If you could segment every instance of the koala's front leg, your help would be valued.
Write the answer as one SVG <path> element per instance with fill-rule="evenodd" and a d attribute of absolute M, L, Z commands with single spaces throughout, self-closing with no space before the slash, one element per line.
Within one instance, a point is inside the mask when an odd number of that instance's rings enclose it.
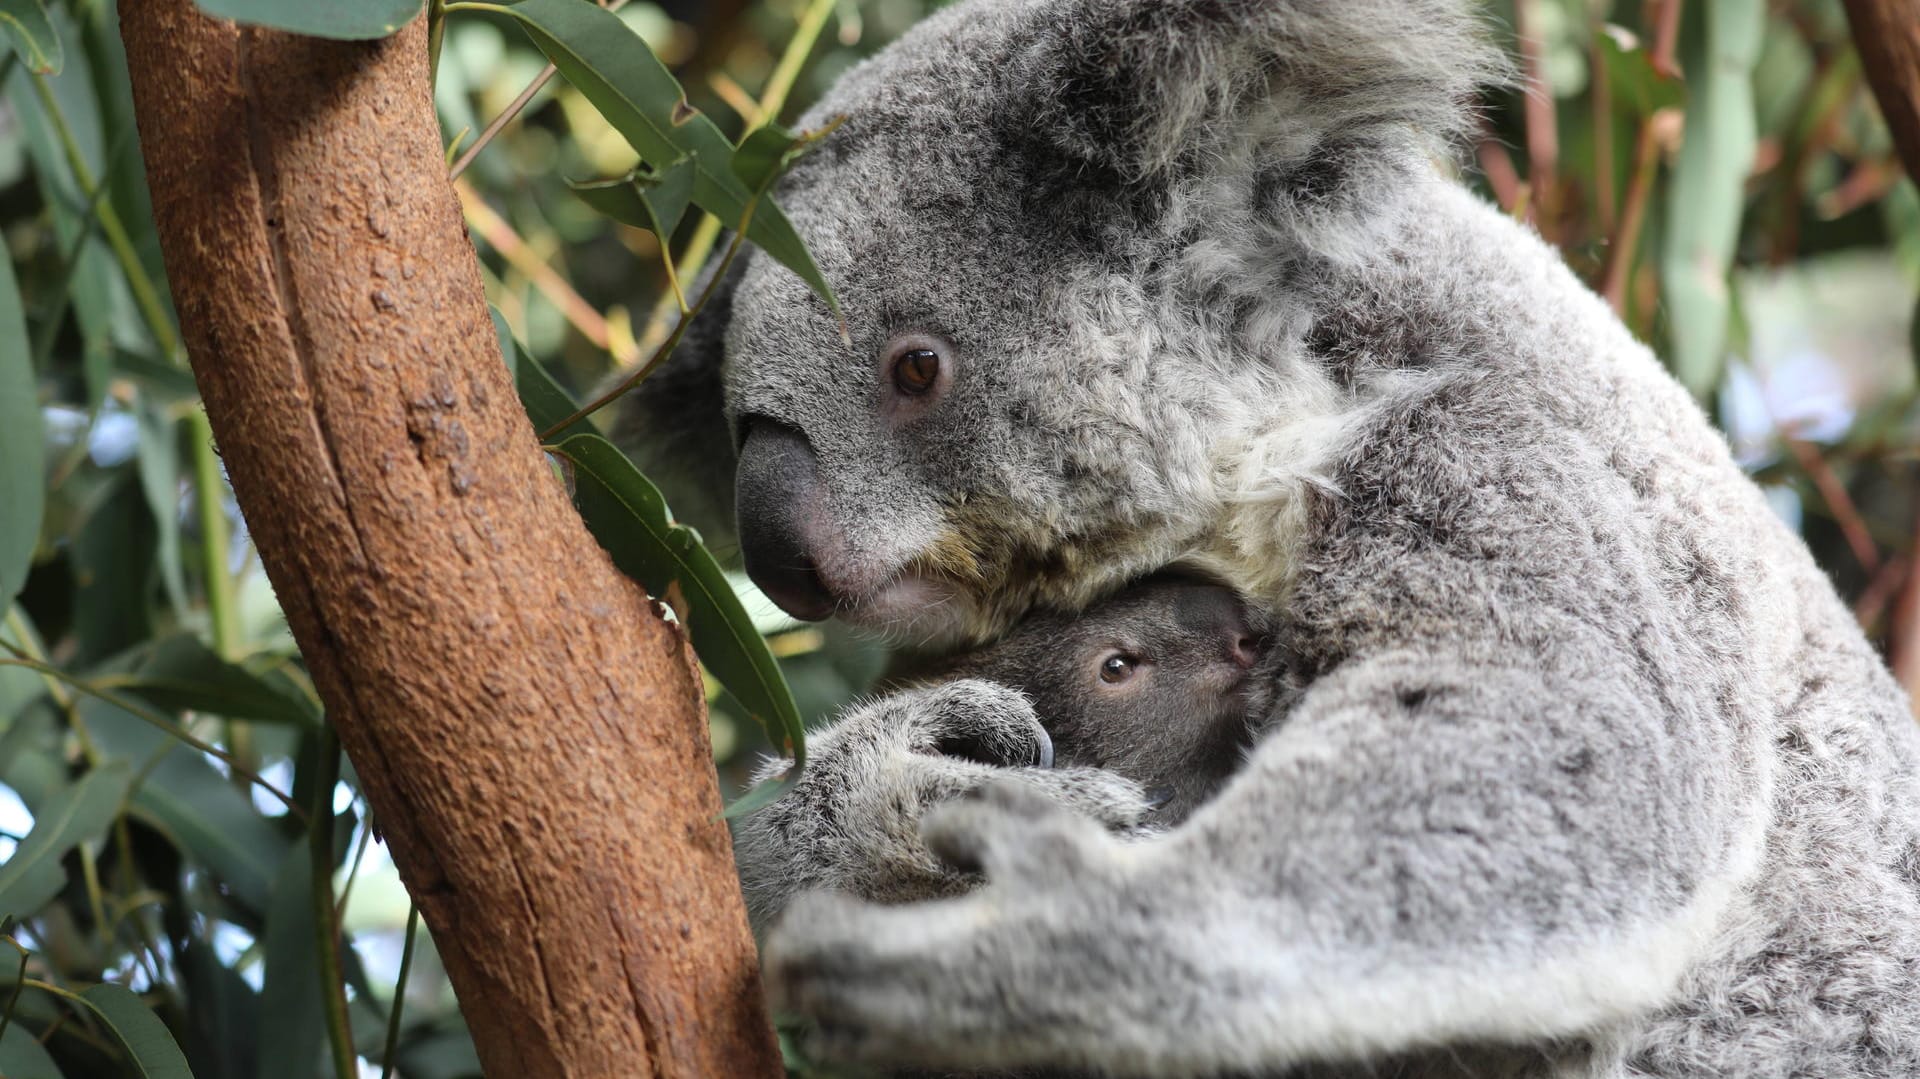
<path fill-rule="evenodd" d="M 988 885 L 964 897 L 883 909 L 836 896 L 803 896 L 773 933 L 764 959 L 776 1005 L 814 1020 L 822 1056 L 870 1063 L 957 1068 L 1080 1067 L 1111 1075 L 1176 1076 L 1278 1071 L 1312 1060 L 1362 1062 L 1423 1045 L 1531 1043 L 1590 1034 L 1666 1003 L 1756 862 L 1764 787 L 1739 731 L 1708 730 L 1726 717 L 1674 714 L 1607 669 L 1591 682 L 1435 653 L 1405 653 L 1351 665 L 1318 681 L 1223 794 L 1171 834 L 1126 844 L 1022 791 L 1000 787 L 928 814 L 929 845 L 957 865 L 984 870 Z"/>
<path fill-rule="evenodd" d="M 828 889 L 874 901 L 897 902 L 958 894 L 978 884 L 980 879 L 936 858 L 921 839 L 921 816 L 930 807 L 956 797 L 998 777 L 1023 774 L 1053 800 L 1112 830 L 1137 829 L 1151 808 L 1140 785 L 1100 769 L 1050 769 L 1050 742 L 1026 698 L 1011 689 L 982 680 L 963 680 L 890 696 L 856 709 L 809 741 L 810 764 L 793 792 L 735 825 L 733 846 L 753 922 L 763 925 L 803 889 Z M 759 778 L 775 774 L 783 762 L 771 762 Z"/>

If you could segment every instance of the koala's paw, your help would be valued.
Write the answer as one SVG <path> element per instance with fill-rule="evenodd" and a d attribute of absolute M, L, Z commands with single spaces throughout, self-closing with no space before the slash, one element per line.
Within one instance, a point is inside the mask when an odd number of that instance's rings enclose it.
<path fill-rule="evenodd" d="M 1130 895 L 1124 844 L 1099 825 L 1020 781 L 1001 781 L 927 812 L 922 832 L 929 847 L 947 862 L 985 876 L 986 886 L 958 899 L 886 907 L 820 892 L 799 897 L 770 936 L 763 956 L 768 987 L 777 1008 L 808 1020 L 803 1046 L 816 1059 L 871 1065 L 977 1069 L 1043 1062 L 1085 1031 L 1084 1006 L 1101 1012 L 1099 987 L 1071 985 L 1078 973 L 1097 971 L 1124 976 L 1136 959 L 1125 942 L 1144 939 L 1134 926 L 1090 932 L 1085 920 L 1091 911 L 1114 908 L 1116 896 Z M 1130 901 L 1118 906 L 1128 913 L 1149 905 Z M 1063 988 L 1073 999 L 1051 999 Z"/>

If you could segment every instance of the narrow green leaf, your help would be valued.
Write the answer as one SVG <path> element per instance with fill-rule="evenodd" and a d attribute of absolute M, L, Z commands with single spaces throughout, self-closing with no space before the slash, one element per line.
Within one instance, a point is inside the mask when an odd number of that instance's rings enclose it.
<path fill-rule="evenodd" d="M 47 8 L 40 0 L 0 0 L 0 31 L 4 31 L 14 51 L 29 71 L 41 75 L 57 75 L 64 65 L 63 48 Z"/>
<path fill-rule="evenodd" d="M 11 857 L 0 868 L 0 918 L 30 916 L 59 892 L 66 879 L 60 860 L 78 844 L 103 834 L 124 804 L 133 769 L 117 761 L 94 769 L 41 808 L 32 828 Z"/>
<path fill-rule="evenodd" d="M 193 1079 L 189 1065 L 163 1022 L 132 992 L 116 984 L 104 983 L 88 988 L 82 995 L 85 1001 L 105 1023 L 132 1058 L 138 1074 L 146 1079 Z"/>
<path fill-rule="evenodd" d="M 532 41 L 648 163 L 661 168 L 686 158 L 694 170 L 692 201 L 734 228 L 750 216 L 747 238 L 802 278 L 838 317 L 838 301 L 786 216 L 770 200 L 757 198 L 730 166 L 735 149 L 711 119 L 688 105 L 682 87 L 642 39 L 615 14 L 587 0 L 522 0 L 497 10 L 518 20 Z"/>
<path fill-rule="evenodd" d="M 207 15 L 312 36 L 348 40 L 365 40 L 386 37 L 408 24 L 421 10 L 423 0 L 230 0 L 195 0 Z"/>
<path fill-rule="evenodd" d="M 32 1033 L 23 1026 L 17 1023 L 9 1026 L 0 1040 L 0 1075 L 10 1079 L 63 1079 L 62 1074 L 54 1060 L 40 1044 Z"/>
<path fill-rule="evenodd" d="M 579 407 L 572 399 L 537 362 L 528 357 L 510 337 L 503 334 L 503 349 L 518 357 L 514 367 L 516 389 L 536 431 L 544 431 L 575 413 Z M 555 441 L 579 434 L 591 434 L 596 432 L 589 419 L 580 419 L 555 434 Z"/>
<path fill-rule="evenodd" d="M 1601 28 L 1596 40 L 1600 59 L 1607 69 L 1608 83 L 1617 99 L 1630 104 L 1637 115 L 1645 117 L 1662 108 L 1678 106 L 1685 100 L 1685 90 L 1679 80 L 1656 72 L 1649 53 L 1637 36 L 1619 25 L 1607 24 Z"/>
<path fill-rule="evenodd" d="M 128 800 L 128 811 L 155 828 L 225 884 L 233 899 L 251 911 L 265 911 L 273 874 L 288 850 L 289 842 L 243 793 L 196 752 L 143 721 L 108 702 L 86 697 L 78 706 L 97 743 L 112 757 L 143 766 L 158 756 L 159 760 Z"/>
<path fill-rule="evenodd" d="M 1689 95 L 1683 141 L 1668 191 L 1660 278 L 1670 324 L 1670 360 L 1677 378 L 1699 397 L 1711 392 L 1721 372 L 1732 308 L 1727 276 L 1737 243 L 1747 181 L 1758 145 L 1752 75 L 1760 50 L 1766 9 L 1747 0 L 1709 0 L 1704 10 L 1704 31 L 1687 41 L 1685 69 L 1689 76 Z"/>
<path fill-rule="evenodd" d="M 130 680 L 119 687 L 168 710 L 192 710 L 237 718 L 313 727 L 320 715 L 308 700 L 285 691 L 244 668 L 221 659 L 192 634 L 181 633 L 161 639 L 146 656 Z"/>
<path fill-rule="evenodd" d="M 291 845 L 273 877 L 263 934 L 264 974 L 261 999 L 261 1044 L 267 1049 L 258 1056 L 258 1079 L 281 1079 L 289 1061 L 320 1061 L 325 1035 L 319 968 L 316 959 L 315 909 L 312 894 L 312 861 L 304 844 Z"/>
<path fill-rule="evenodd" d="M 622 177 L 610 180 L 588 181 L 568 181 L 569 186 L 578 197 L 599 212 L 624 224 L 652 232 L 666 244 L 682 219 L 691 200 L 696 173 L 689 159 L 683 159 L 662 169 L 644 165 Z"/>
<path fill-rule="evenodd" d="M 565 438 L 556 450 L 574 464 L 576 502 L 588 527 L 624 573 L 639 581 L 654 597 L 668 597 L 673 589 L 683 597 L 688 633 L 703 664 L 732 692 L 766 730 L 771 743 L 796 757 L 787 780 L 797 778 L 804 759 L 804 732 L 798 708 L 773 656 L 716 562 L 692 530 L 672 522 L 659 492 L 618 449 L 599 435 L 583 434 Z"/>
<path fill-rule="evenodd" d="M 23 587 L 37 544 L 45 503 L 44 432 L 24 315 L 10 260 L 0 249 L 0 508 L 0 609 L 6 608 Z"/>
<path fill-rule="evenodd" d="M 167 408 L 143 393 L 133 408 L 139 437 L 139 451 L 136 462 L 140 483 L 156 525 L 159 576 L 177 618 L 188 609 L 182 554 L 182 532 L 180 514 L 180 477 L 178 424 Z"/>

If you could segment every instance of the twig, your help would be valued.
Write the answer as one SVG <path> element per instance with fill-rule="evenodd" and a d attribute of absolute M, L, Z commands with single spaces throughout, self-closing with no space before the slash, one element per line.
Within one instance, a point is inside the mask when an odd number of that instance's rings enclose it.
<path fill-rule="evenodd" d="M 604 316 L 576 292 L 569 283 L 537 254 L 503 217 L 494 211 L 465 180 L 455 180 L 454 186 L 468 221 L 478 233 L 541 292 L 583 336 L 603 351 L 613 351 L 613 337 Z M 635 355 L 615 353 L 614 359 L 621 364 L 633 361 Z"/>
<path fill-rule="evenodd" d="M 1534 15 L 1534 6 L 1540 0 L 1515 0 L 1515 20 L 1524 78 L 1523 94 L 1525 139 L 1528 156 L 1528 180 L 1535 209 L 1531 216 L 1536 229 L 1551 243 L 1557 242 L 1557 216 L 1559 205 L 1557 170 L 1559 151 L 1554 99 L 1541 52 L 1542 42 Z"/>
<path fill-rule="evenodd" d="M 1682 75 L 1675 59 L 1683 0 L 1648 0 L 1645 13 L 1647 23 L 1655 27 L 1654 42 L 1650 60 L 1654 73 L 1665 78 L 1676 78 Z"/>
<path fill-rule="evenodd" d="M 229 753 L 196 737 L 177 724 L 154 713 L 119 694 L 93 686 L 85 680 L 66 673 L 48 664 L 29 658 L 6 642 L 0 640 L 0 647 L 14 654 L 15 658 L 0 657 L 0 667 L 15 666 L 31 669 L 58 680 L 84 694 L 111 704 L 161 730 L 182 743 L 219 761 L 280 801 L 298 818 L 305 819 L 305 810 L 286 793 L 243 766 Z"/>
<path fill-rule="evenodd" d="M 1519 176 L 1509 151 L 1488 132 L 1479 140 L 1477 154 L 1482 172 L 1502 211 L 1512 216 L 1526 198 L 1525 185 Z"/>
<path fill-rule="evenodd" d="M 1660 148 L 1679 129 L 1680 115 L 1673 109 L 1660 109 L 1642 123 L 1636 139 L 1632 172 L 1620 217 L 1608 246 L 1601 276 L 1601 292 L 1616 313 L 1623 316 L 1626 311 L 1627 287 L 1655 178 Z"/>
<path fill-rule="evenodd" d="M 458 179 L 478 155 L 508 123 L 518 116 L 538 93 L 557 73 L 557 67 L 550 61 L 519 95 L 486 125 L 476 140 L 449 168 L 449 180 Z M 610 12 L 619 11 L 629 0 L 612 0 L 604 5 Z M 435 10 L 440 11 L 444 8 L 441 0 L 436 0 Z M 437 48 L 434 55 L 437 61 Z"/>
<path fill-rule="evenodd" d="M 322 994 L 336 1079 L 356 1079 L 358 1069 L 347 1009 L 340 953 L 340 930 L 332 884 L 333 798 L 339 775 L 340 747 L 336 736 L 330 728 L 322 733 L 319 748 L 319 768 L 308 825 L 308 838 L 311 863 L 311 901 L 315 918 Z"/>
<path fill-rule="evenodd" d="M 1813 445 L 1796 437 L 1789 431 L 1782 431 L 1783 441 L 1814 485 L 1831 512 L 1857 562 L 1870 574 L 1877 573 L 1883 560 L 1866 525 L 1851 497 L 1830 466 Z"/>
<path fill-rule="evenodd" d="M 382 1059 L 382 1079 L 392 1079 L 400 1031 L 405 989 L 408 983 L 418 926 L 419 914 L 418 906 L 410 903 L 401 960 L 389 1013 L 388 1026 Z"/>

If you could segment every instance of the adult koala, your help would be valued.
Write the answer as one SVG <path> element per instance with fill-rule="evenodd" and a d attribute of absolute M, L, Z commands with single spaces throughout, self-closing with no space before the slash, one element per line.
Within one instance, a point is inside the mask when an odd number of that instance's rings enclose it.
<path fill-rule="evenodd" d="M 1116 1075 L 1460 1073 L 1545 1076 L 1894 1076 L 1920 1069 L 1920 753 L 1905 700 L 1800 542 L 1777 522 L 1692 401 L 1539 240 L 1434 171 L 1474 83 L 1494 67 L 1463 2 L 1444 0 L 971 0 L 943 11 L 843 80 L 810 119 L 849 118 L 778 192 L 847 307 L 853 347 L 801 283 L 758 258 L 729 286 L 720 327 L 709 324 L 627 417 L 684 461 L 726 416 L 736 447 L 741 544 L 754 579 L 787 610 L 947 641 L 988 638 L 1034 606 L 1074 611 L 1123 581 L 1174 562 L 1205 570 L 1268 606 L 1307 685 L 1219 794 L 1171 832 L 1133 843 L 1019 784 L 986 784 L 919 821 L 928 848 L 986 879 L 969 893 L 884 907 L 833 893 L 799 897 L 770 935 L 765 966 L 778 1003 L 817 1021 L 818 1047 L 841 1059 L 937 1068 L 1075 1068 Z M 953 690 L 902 695 L 869 712 L 904 730 L 955 704 Z M 986 724 L 1030 729 L 1018 705 L 974 682 Z M 808 826 L 857 846 L 874 820 L 812 813 Z M 867 798 L 867 811 L 911 820 L 923 802 Z"/>

